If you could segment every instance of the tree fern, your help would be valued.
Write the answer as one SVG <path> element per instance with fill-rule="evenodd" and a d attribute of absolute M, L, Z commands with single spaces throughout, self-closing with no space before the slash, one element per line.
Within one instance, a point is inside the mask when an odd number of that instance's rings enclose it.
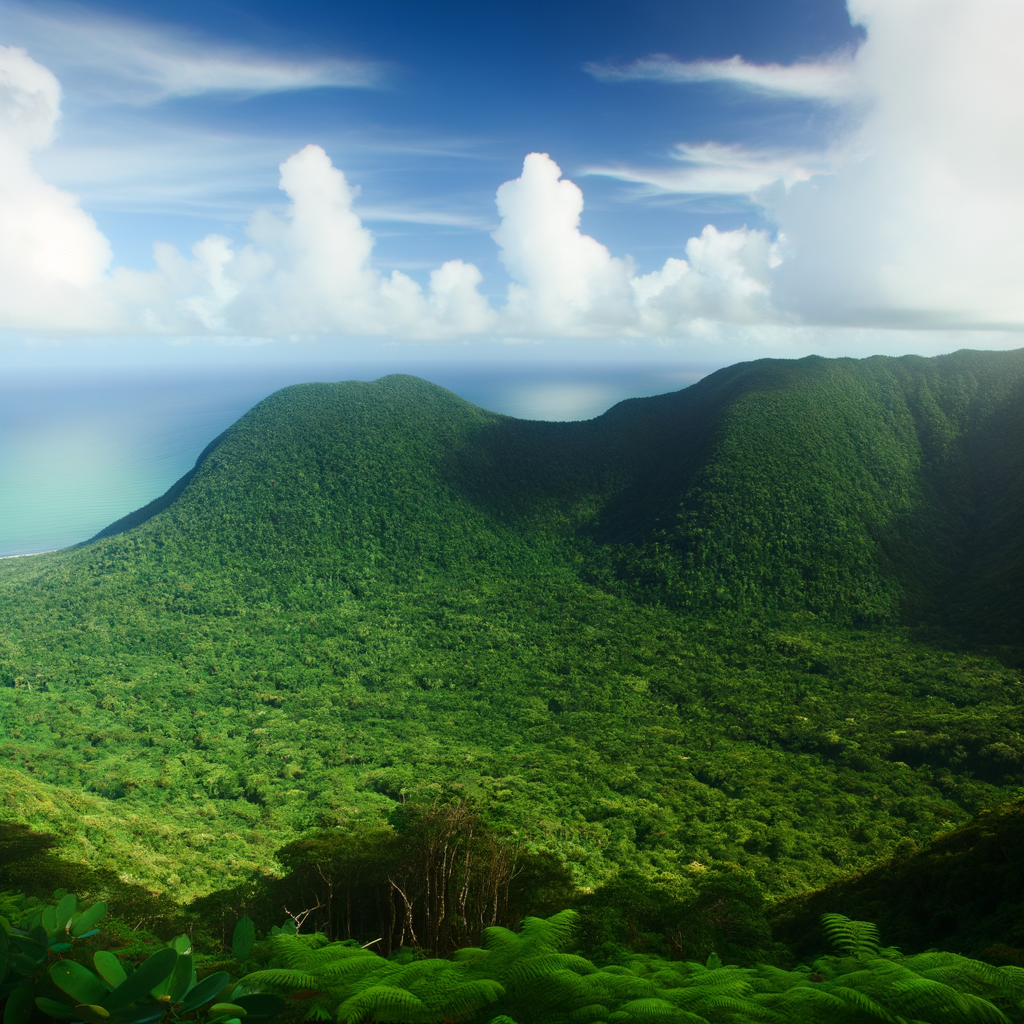
<path fill-rule="evenodd" d="M 821 922 L 828 938 L 844 955 L 865 958 L 877 956 L 880 948 L 878 929 L 873 923 L 851 920 L 840 914 L 830 913 L 822 915 Z"/>

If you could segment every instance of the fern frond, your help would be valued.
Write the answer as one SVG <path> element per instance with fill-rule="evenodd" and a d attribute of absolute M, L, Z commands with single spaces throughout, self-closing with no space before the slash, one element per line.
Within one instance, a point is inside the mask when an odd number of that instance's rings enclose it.
<path fill-rule="evenodd" d="M 937 1010 L 950 1019 L 970 1024 L 977 1022 L 989 1022 L 993 1024 L 1009 1024 L 1008 1019 L 999 1009 L 986 999 L 966 992 L 959 992 L 947 986 L 921 977 L 916 984 L 906 986 L 899 994 L 899 1008 L 904 1012 L 909 1011 L 915 1015 L 934 1016 Z"/>
<path fill-rule="evenodd" d="M 653 1022 L 668 1021 L 674 1024 L 709 1024 L 707 1018 L 692 1012 L 681 1009 L 663 999 L 650 998 L 631 1001 L 622 1005 L 619 1010 L 609 1016 L 609 1021 L 630 1021 Z"/>
<path fill-rule="evenodd" d="M 831 993 L 848 1005 L 862 1013 L 891 1024 L 898 1024 L 900 1019 L 890 1012 L 888 1008 L 867 993 L 857 988 L 848 986 L 844 984 L 839 984 L 831 988 Z"/>
<path fill-rule="evenodd" d="M 290 993 L 296 991 L 314 989 L 318 988 L 318 979 L 313 973 L 289 969 L 268 969 L 250 974 L 241 979 L 240 983 L 248 987 L 254 986 L 262 990 L 270 989 Z"/>
<path fill-rule="evenodd" d="M 578 916 L 576 912 L 571 910 L 565 910 L 546 918 L 525 917 L 520 933 L 521 942 L 533 952 L 559 952 L 571 942 L 575 933 Z"/>
<path fill-rule="evenodd" d="M 794 986 L 777 995 L 760 997 L 773 1011 L 782 1011 L 783 1019 L 789 1024 L 821 1024 L 825 1022 L 841 1021 L 847 1017 L 848 1004 L 844 1001 L 818 984 L 808 982 L 804 985 Z M 879 1019 L 889 1022 L 893 1019 L 886 1014 Z"/>
<path fill-rule="evenodd" d="M 325 966 L 316 975 L 324 987 L 336 987 L 354 984 L 369 975 L 379 974 L 384 969 L 388 962 L 379 957 L 372 955 L 367 958 L 352 958 L 336 961 Z"/>
<path fill-rule="evenodd" d="M 590 1004 L 572 1011 L 566 1016 L 576 1024 L 592 1024 L 593 1021 L 603 1018 L 608 1015 L 609 1011 L 607 1007 L 600 1004 Z"/>
<path fill-rule="evenodd" d="M 466 962 L 475 963 L 484 959 L 488 956 L 488 951 L 479 947 L 465 947 L 454 951 L 451 955 L 451 959 L 455 962 Z"/>
<path fill-rule="evenodd" d="M 361 1021 L 370 1019 L 393 1024 L 424 1024 L 431 1019 L 431 1011 L 423 1001 L 407 990 L 390 986 L 374 986 L 346 1000 L 339 1005 L 336 1012 L 338 1019 L 349 1024 L 357 1024 Z"/>
<path fill-rule="evenodd" d="M 828 913 L 821 916 L 822 926 L 833 945 L 846 955 L 864 959 L 877 956 L 880 948 L 880 942 L 877 926 L 870 922 L 855 921 L 835 913 Z"/>
<path fill-rule="evenodd" d="M 576 955 L 560 953 L 542 953 L 523 958 L 514 964 L 505 977 L 509 984 L 520 984 L 532 981 L 547 973 L 560 969 L 569 970 L 582 975 L 594 973 L 596 969 L 590 961 Z"/>

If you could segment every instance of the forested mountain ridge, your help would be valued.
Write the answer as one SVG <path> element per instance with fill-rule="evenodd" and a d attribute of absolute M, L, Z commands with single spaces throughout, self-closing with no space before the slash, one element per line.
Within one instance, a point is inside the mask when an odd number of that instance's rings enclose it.
<path fill-rule="evenodd" d="M 766 360 L 724 369 L 680 393 L 625 402 L 581 424 L 520 421 L 490 413 L 416 378 L 294 386 L 265 399 L 211 445 L 181 486 L 80 548 L 0 564 L 0 709 L 8 764 L 0 788 L 10 816 L 63 835 L 75 855 L 158 887 L 200 893 L 274 864 L 273 854 L 289 837 L 387 815 L 396 802 L 421 792 L 469 794 L 493 824 L 561 857 L 585 884 L 630 867 L 655 876 L 739 863 L 771 893 L 799 892 L 947 830 L 1024 782 L 1020 681 L 1013 666 L 1021 637 L 1024 353 L 961 353 L 936 359 Z"/>
<path fill-rule="evenodd" d="M 839 619 L 869 621 L 945 611 L 1019 633 L 1024 540 L 1018 517 L 1024 503 L 1024 353 L 961 353 L 936 359 L 764 360 L 723 370 L 678 394 L 624 402 L 600 418 L 578 423 L 522 421 L 485 412 L 426 382 L 394 376 L 372 384 L 308 385 L 287 389 L 262 403 L 203 453 L 190 494 L 175 496 L 177 529 L 193 521 L 220 551 L 250 555 L 250 545 L 270 544 L 287 563 L 294 543 L 311 540 L 302 559 L 329 543 L 333 560 L 357 574 L 371 564 L 421 559 L 448 570 L 486 558 L 515 565 L 539 544 L 550 560 L 554 541 L 588 538 L 600 549 L 595 566 L 613 560 L 619 576 L 637 591 L 651 586 L 659 599 L 703 613 L 720 606 L 747 611 L 805 607 Z M 248 522 L 236 535 L 228 523 Z"/>

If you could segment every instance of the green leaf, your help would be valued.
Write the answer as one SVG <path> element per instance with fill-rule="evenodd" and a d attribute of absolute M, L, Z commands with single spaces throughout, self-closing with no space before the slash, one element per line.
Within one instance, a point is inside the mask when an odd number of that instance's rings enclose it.
<path fill-rule="evenodd" d="M 109 1012 L 101 1006 L 80 1004 L 75 1006 L 75 1012 L 88 1024 L 106 1024 L 110 1016 Z"/>
<path fill-rule="evenodd" d="M 71 934 L 76 937 L 83 937 L 84 934 L 92 930 L 97 922 L 106 914 L 107 906 L 106 902 L 100 901 L 84 912 L 71 926 Z"/>
<path fill-rule="evenodd" d="M 192 945 L 189 936 L 185 934 L 180 934 L 165 945 L 172 948 L 181 955 L 191 952 Z"/>
<path fill-rule="evenodd" d="M 41 926 L 49 935 L 58 930 L 57 921 L 57 908 L 52 906 L 47 906 L 43 911 L 41 917 Z"/>
<path fill-rule="evenodd" d="M 227 1013 L 245 1016 L 246 1012 L 243 1007 L 237 1004 L 229 1002 L 221 1002 L 210 1007 L 210 1013 Z"/>
<path fill-rule="evenodd" d="M 58 988 L 70 995 L 79 1003 L 88 1004 L 99 1002 L 107 993 L 107 988 L 99 978 L 86 968 L 72 960 L 63 960 L 52 965 L 48 973 Z"/>
<path fill-rule="evenodd" d="M 178 1012 L 183 1014 L 190 1012 L 217 996 L 230 980 L 230 975 L 226 972 L 217 972 L 204 979 L 188 992 L 182 1001 Z"/>
<path fill-rule="evenodd" d="M 133 1010 L 117 1012 L 116 1019 L 119 1024 L 146 1024 L 157 1021 L 165 1017 L 168 1004 L 152 1003 L 137 1007 Z"/>
<path fill-rule="evenodd" d="M 36 958 L 31 958 L 19 953 L 13 953 L 8 955 L 10 965 L 14 967 L 16 971 L 24 975 L 30 975 L 34 974 L 42 967 L 45 962 L 45 953 Z"/>
<path fill-rule="evenodd" d="M 234 928 L 231 946 L 234 957 L 238 960 L 243 961 L 249 958 L 255 941 L 255 927 L 250 917 L 244 915 L 238 922 Z"/>
<path fill-rule="evenodd" d="M 77 897 L 72 894 L 67 894 L 60 901 L 56 908 L 55 916 L 56 922 L 56 930 L 65 932 L 77 907 Z"/>
<path fill-rule="evenodd" d="M 3 1024 L 28 1024 L 32 1013 L 33 1003 L 33 986 L 26 985 L 13 991 L 8 997 L 4 1013 Z"/>
<path fill-rule="evenodd" d="M 165 980 L 173 971 L 179 956 L 175 950 L 166 947 L 157 951 L 151 956 L 132 974 L 121 984 L 100 1001 L 102 1005 L 112 1012 L 148 996 L 151 990 Z"/>
<path fill-rule="evenodd" d="M 59 1020 L 69 1020 L 74 1019 L 76 1015 L 71 1007 L 46 997 L 36 997 L 35 1002 L 36 1006 L 45 1014 Z"/>
<path fill-rule="evenodd" d="M 97 972 L 112 988 L 116 988 L 126 980 L 127 974 L 115 955 L 108 951 L 97 951 L 92 958 Z"/>
<path fill-rule="evenodd" d="M 180 955 L 173 972 L 168 987 L 168 994 L 172 1002 L 180 1002 L 183 996 L 187 993 L 194 983 L 195 978 L 192 953 Z"/>
<path fill-rule="evenodd" d="M 27 936 L 17 935 L 11 935 L 9 941 L 16 949 L 30 956 L 41 955 L 45 957 L 47 947 L 47 943 L 41 944 L 34 939 Z"/>

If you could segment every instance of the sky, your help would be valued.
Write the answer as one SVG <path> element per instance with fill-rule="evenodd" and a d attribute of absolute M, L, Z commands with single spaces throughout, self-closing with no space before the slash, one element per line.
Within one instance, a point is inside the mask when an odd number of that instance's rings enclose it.
<path fill-rule="evenodd" d="M 649 0 L 572 2 L 184 2 L 19 3 L 0 0 L 0 370 L 33 366 L 298 363 L 337 356 L 374 361 L 678 362 L 713 366 L 763 356 L 904 354 L 1024 346 L 1024 61 L 1024 5 L 1017 0 Z"/>

